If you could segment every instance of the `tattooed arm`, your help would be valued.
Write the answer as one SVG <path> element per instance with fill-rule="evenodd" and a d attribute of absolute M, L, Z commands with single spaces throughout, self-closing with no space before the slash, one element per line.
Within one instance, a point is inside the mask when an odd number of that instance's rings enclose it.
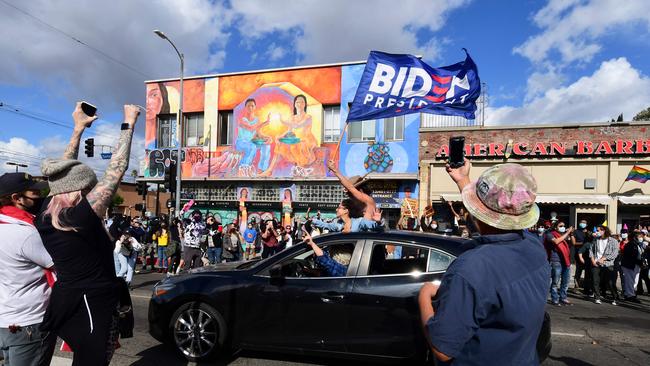
<path fill-rule="evenodd" d="M 101 218 L 107 209 L 114 194 L 128 166 L 132 138 L 136 121 L 139 114 L 139 108 L 134 105 L 124 105 L 125 122 L 129 125 L 128 129 L 122 130 L 120 136 L 117 147 L 102 179 L 92 190 L 86 197 L 94 212 Z"/>
<path fill-rule="evenodd" d="M 86 127 L 88 127 L 99 117 L 95 116 L 90 117 L 86 115 L 81 108 L 81 102 L 77 102 L 76 107 L 72 114 L 74 125 L 73 133 L 71 137 L 70 141 L 63 155 L 63 159 L 77 159 L 79 150 L 80 139 Z"/>

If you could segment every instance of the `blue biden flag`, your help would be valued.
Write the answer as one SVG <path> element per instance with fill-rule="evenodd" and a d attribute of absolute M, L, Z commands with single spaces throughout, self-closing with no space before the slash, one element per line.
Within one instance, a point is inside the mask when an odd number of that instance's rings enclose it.
<path fill-rule="evenodd" d="M 468 119 L 475 119 L 476 101 L 480 94 L 480 81 L 476 65 L 465 49 L 466 60 L 449 66 L 433 68 L 412 55 L 402 55 L 371 51 L 348 115 L 347 121 L 354 121 L 384 118 L 420 112 L 444 115 L 462 116 Z"/>

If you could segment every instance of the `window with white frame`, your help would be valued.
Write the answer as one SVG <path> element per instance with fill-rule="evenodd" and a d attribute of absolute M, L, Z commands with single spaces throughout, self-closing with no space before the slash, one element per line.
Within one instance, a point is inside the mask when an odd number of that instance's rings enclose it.
<path fill-rule="evenodd" d="M 176 123 L 176 115 L 158 115 L 157 120 L 157 127 L 156 144 L 158 148 L 172 147 L 172 131 L 173 127 Z"/>
<path fill-rule="evenodd" d="M 184 146 L 203 146 L 204 122 L 203 113 L 195 113 L 193 114 L 185 114 L 184 117 L 185 122 L 184 125 Z"/>
<path fill-rule="evenodd" d="M 323 108 L 324 116 L 323 120 L 324 122 L 324 129 L 323 142 L 338 142 L 340 135 L 341 131 L 340 126 L 340 106 L 327 106 Z"/>
<path fill-rule="evenodd" d="M 375 141 L 375 130 L 376 120 L 366 120 L 362 121 L 357 121 L 349 122 L 348 131 L 349 129 L 349 142 L 358 142 Z"/>
<path fill-rule="evenodd" d="M 404 120 L 404 116 L 396 116 L 398 117 L 384 118 L 384 135 L 385 141 L 400 141 L 404 140 L 404 126 L 405 122 Z"/>
<path fill-rule="evenodd" d="M 223 146 L 232 145 L 233 125 L 233 111 L 219 111 L 218 126 L 217 146 Z"/>

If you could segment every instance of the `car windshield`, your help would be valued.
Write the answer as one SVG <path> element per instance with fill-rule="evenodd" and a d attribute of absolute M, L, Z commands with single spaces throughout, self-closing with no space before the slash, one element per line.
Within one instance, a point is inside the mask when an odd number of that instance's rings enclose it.
<path fill-rule="evenodd" d="M 268 257 L 268 258 L 249 261 L 247 261 L 243 263 L 236 267 L 237 270 L 251 269 L 259 266 L 271 259 L 274 257 Z M 292 247 L 295 247 L 302 244 L 302 240 L 296 244 Z"/>

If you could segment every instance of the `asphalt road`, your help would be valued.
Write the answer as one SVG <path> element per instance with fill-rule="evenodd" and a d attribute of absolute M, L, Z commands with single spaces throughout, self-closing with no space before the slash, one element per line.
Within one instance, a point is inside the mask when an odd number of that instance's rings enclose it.
<path fill-rule="evenodd" d="M 552 319 L 552 335 L 553 347 L 549 358 L 542 364 L 546 366 L 567 365 L 585 366 L 592 365 L 650 365 L 650 297 L 641 296 L 642 305 L 622 303 L 617 307 L 605 302 L 599 305 L 570 292 L 574 306 L 557 307 L 551 306 L 547 307 Z M 124 340 L 120 349 L 116 353 L 110 365 L 159 366 L 197 365 L 187 361 L 172 350 L 150 337 L 147 331 L 147 316 L 148 302 L 153 286 L 163 275 L 158 273 L 136 274 L 134 281 L 135 288 L 132 294 L 136 321 L 134 333 L 134 338 Z M 345 364 L 338 360 L 265 353 L 240 352 L 229 358 L 214 360 L 210 365 L 312 365 Z M 57 351 L 52 365 L 70 365 L 71 354 Z M 354 365 L 364 365 L 356 361 Z"/>

